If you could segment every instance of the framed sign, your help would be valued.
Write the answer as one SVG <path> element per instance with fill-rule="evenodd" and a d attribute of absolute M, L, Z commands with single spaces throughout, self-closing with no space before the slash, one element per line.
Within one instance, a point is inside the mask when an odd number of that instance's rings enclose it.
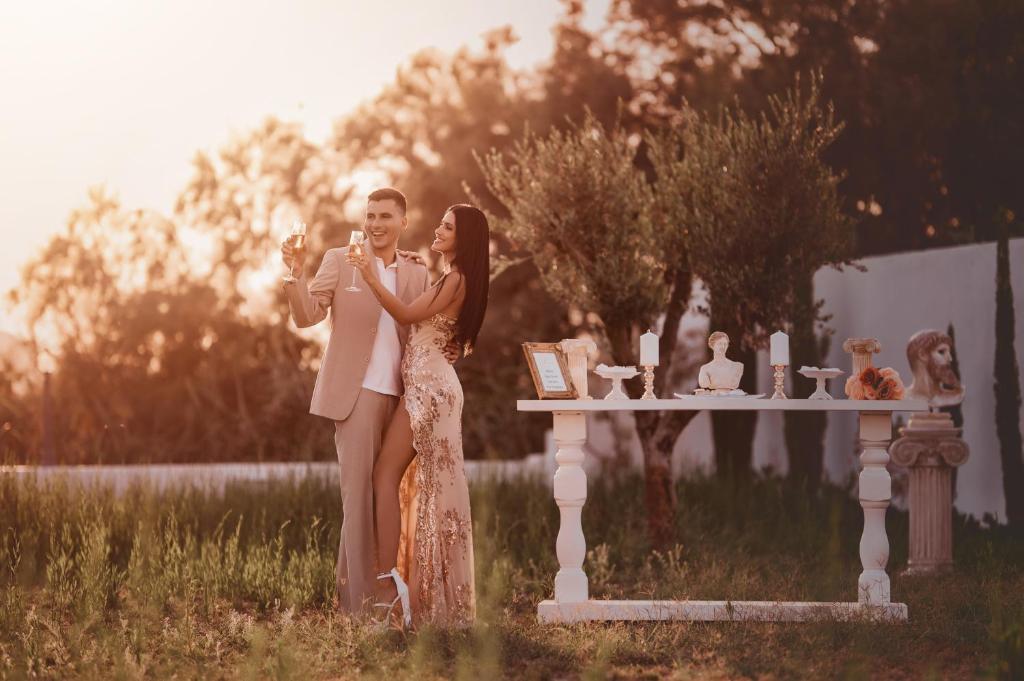
<path fill-rule="evenodd" d="M 535 387 L 539 398 L 570 399 L 577 399 L 577 393 L 572 381 L 564 353 L 558 343 L 540 343 L 528 342 L 522 344 L 523 348 Z"/>

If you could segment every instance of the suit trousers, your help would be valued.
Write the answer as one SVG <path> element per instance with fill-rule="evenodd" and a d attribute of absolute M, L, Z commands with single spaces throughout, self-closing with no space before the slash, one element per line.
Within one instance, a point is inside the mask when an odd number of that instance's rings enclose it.
<path fill-rule="evenodd" d="M 344 421 L 335 421 L 335 440 L 340 470 L 340 484 L 343 516 L 336 572 L 336 591 L 340 610 L 355 614 L 366 613 L 373 598 L 376 578 L 376 543 L 372 477 L 373 467 L 381 448 L 383 437 L 400 398 L 362 388 L 359 393 L 351 414 Z"/>

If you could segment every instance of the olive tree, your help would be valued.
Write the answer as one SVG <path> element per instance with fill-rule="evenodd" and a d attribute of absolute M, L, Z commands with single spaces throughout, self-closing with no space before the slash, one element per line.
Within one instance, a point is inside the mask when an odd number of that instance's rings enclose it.
<path fill-rule="evenodd" d="M 748 392 L 757 392 L 756 350 L 765 345 L 769 333 L 786 328 L 794 337 L 793 357 L 802 360 L 815 350 L 814 324 L 820 321 L 821 301 L 815 301 L 811 287 L 813 274 L 822 266 L 848 264 L 852 248 L 853 222 L 842 210 L 838 186 L 841 178 L 822 158 L 843 128 L 834 119 L 831 104 L 822 104 L 819 77 L 813 77 L 805 90 L 798 83 L 780 96 L 770 96 L 767 110 L 752 116 L 735 105 L 712 115 L 686 110 L 681 125 L 649 135 L 649 155 L 658 179 L 656 194 L 663 214 L 672 214 L 681 226 L 692 271 L 708 288 L 711 326 L 727 333 L 732 341 L 730 352 L 747 366 L 740 386 Z M 712 415 L 718 473 L 741 477 L 749 476 L 756 412 Z M 823 433 L 822 423 L 800 423 L 798 428 Z"/>
<path fill-rule="evenodd" d="M 679 321 L 686 308 L 691 286 L 683 234 L 673 219 L 659 211 L 655 190 L 638 165 L 638 139 L 617 125 L 608 131 L 590 114 L 579 124 L 541 136 L 529 133 L 506 153 L 492 151 L 480 160 L 487 187 L 505 211 L 490 217 L 493 228 L 507 237 L 518 248 L 531 254 L 546 288 L 561 302 L 598 315 L 613 360 L 620 365 L 636 364 L 636 335 L 666 314 L 661 339 L 661 364 L 656 373 L 655 388 L 659 395 L 666 390 L 665 379 L 671 369 Z M 671 472 L 671 454 L 678 436 L 694 412 L 637 412 L 634 417 L 643 452 L 649 532 L 653 546 L 663 546 L 670 541 L 676 500 Z M 640 397 L 640 385 L 627 385 L 631 397 Z"/>
<path fill-rule="evenodd" d="M 662 362 L 655 374 L 655 392 L 663 397 L 676 386 L 668 386 L 680 320 L 687 307 L 694 275 L 709 289 L 712 325 L 728 332 L 748 367 L 742 386 L 752 390 L 756 377 L 752 366 L 755 351 L 775 328 L 800 329 L 820 321 L 820 303 L 808 294 L 812 275 L 821 266 L 847 263 L 853 226 L 842 210 L 838 189 L 840 178 L 821 157 L 840 131 L 829 107 L 821 104 L 817 78 L 805 94 L 798 85 L 779 97 L 772 97 L 767 111 L 753 117 L 734 106 L 713 116 L 686 109 L 677 125 L 644 135 L 646 155 L 640 155 L 641 141 L 617 125 L 608 131 L 590 116 L 580 124 L 542 136 L 528 133 L 506 153 L 492 151 L 479 161 L 489 190 L 504 210 L 491 217 L 495 229 L 533 257 L 545 287 L 560 301 L 597 315 L 615 363 L 635 364 L 636 334 L 664 315 L 660 344 Z M 654 547 L 670 542 L 675 503 L 670 464 L 675 442 L 695 412 L 636 412 L 636 428 L 643 452 L 649 532 Z M 740 417 L 739 423 L 713 419 L 719 473 L 744 476 L 749 472 L 753 419 Z M 631 397 L 640 397 L 640 385 L 629 385 Z"/>

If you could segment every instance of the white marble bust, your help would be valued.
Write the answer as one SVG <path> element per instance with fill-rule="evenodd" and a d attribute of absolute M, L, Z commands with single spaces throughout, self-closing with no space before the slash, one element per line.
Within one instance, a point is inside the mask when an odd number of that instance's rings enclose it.
<path fill-rule="evenodd" d="M 952 340 L 947 334 L 934 330 L 922 330 L 913 335 L 908 342 L 907 355 L 914 381 L 907 389 L 906 398 L 926 400 L 932 408 L 956 405 L 963 401 L 965 390 L 952 368 Z"/>
<path fill-rule="evenodd" d="M 712 350 L 713 356 L 712 361 L 702 366 L 699 371 L 698 378 L 698 384 L 701 389 L 715 393 L 725 393 L 738 389 L 744 368 L 742 363 L 730 360 L 725 356 L 729 345 L 729 338 L 724 332 L 716 331 L 709 336 L 708 345 Z"/>

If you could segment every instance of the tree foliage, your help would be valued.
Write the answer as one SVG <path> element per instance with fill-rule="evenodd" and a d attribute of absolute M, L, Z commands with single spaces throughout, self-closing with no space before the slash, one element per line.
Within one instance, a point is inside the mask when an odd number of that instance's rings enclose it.
<path fill-rule="evenodd" d="M 672 120 L 687 104 L 705 112 L 734 97 L 750 112 L 763 108 L 769 95 L 782 89 L 797 74 L 819 69 L 824 75 L 823 92 L 847 127 L 825 158 L 846 175 L 841 187 L 849 209 L 859 212 L 857 248 L 864 255 L 996 238 L 996 211 L 1003 206 L 1022 213 L 1020 182 L 1013 151 L 1024 145 L 1024 5 L 1014 0 L 929 1 L 749 0 L 727 3 L 681 3 L 670 0 L 616 0 L 608 24 L 599 31 L 605 51 L 634 82 L 637 100 L 648 120 Z"/>
<path fill-rule="evenodd" d="M 352 196 L 354 188 L 349 177 L 351 168 L 346 159 L 305 139 L 301 126 L 271 118 L 256 128 L 229 141 L 213 157 L 201 152 L 194 155 L 192 176 L 176 202 L 173 224 L 182 231 L 192 233 L 193 241 L 203 251 L 203 259 L 192 259 L 196 271 L 203 273 L 227 305 L 244 306 L 248 280 L 255 272 L 278 262 L 278 247 L 291 220 L 300 219 L 307 223 L 311 252 L 321 254 L 330 246 L 339 243 L 349 230 L 359 225 L 346 218 L 345 205 Z M 320 258 L 310 258 L 308 264 L 313 272 Z"/>
<path fill-rule="evenodd" d="M 813 324 L 820 306 L 807 292 L 810 279 L 820 266 L 846 263 L 851 253 L 852 221 L 842 210 L 837 187 L 841 178 L 822 160 L 843 127 L 835 122 L 831 105 L 822 101 L 818 78 L 812 78 L 805 93 L 798 82 L 781 96 L 771 95 L 768 110 L 752 117 L 737 106 L 720 110 L 717 116 L 686 109 L 682 124 L 650 137 L 651 160 L 659 181 L 659 195 L 683 227 L 691 270 L 708 287 L 712 329 L 726 332 L 734 344 L 734 355 L 746 365 L 740 386 L 749 393 L 757 392 L 755 351 L 771 332 L 804 319 Z M 756 413 L 712 415 L 717 470 L 740 479 L 749 475 Z"/>
<path fill-rule="evenodd" d="M 34 337 L 58 356 L 59 370 L 53 382 L 64 460 L 72 462 L 329 458 L 334 456 L 328 432 L 306 412 L 319 350 L 309 335 L 296 335 L 286 322 L 286 307 L 277 283 L 282 270 L 277 253 L 282 231 L 292 219 L 303 219 L 309 228 L 308 272 L 314 272 L 324 251 L 345 239 L 363 198 L 354 194 L 354 174 L 368 169 L 380 172 L 380 182 L 406 188 L 416 220 L 403 248 L 421 243 L 448 204 L 463 200 L 462 184 L 480 176 L 471 152 L 478 145 L 497 143 L 522 126 L 525 108 L 546 119 L 540 75 L 532 75 L 531 93 L 503 61 L 508 32 L 497 32 L 485 52 L 423 53 L 412 59 L 391 86 L 364 108 L 339 118 L 334 139 L 321 146 L 304 137 L 300 126 L 271 120 L 228 141 L 216 154 L 196 153 L 193 173 L 170 216 L 126 210 L 105 192 L 94 192 L 88 203 L 28 266 L 12 300 L 29 319 Z M 528 379 L 521 375 L 517 332 L 543 338 L 567 336 L 564 310 L 548 298 L 525 264 L 491 288 L 502 314 L 489 314 L 475 355 L 459 364 L 475 409 L 467 410 L 466 435 L 467 456 L 506 456 L 534 451 L 542 445 L 543 423 L 523 426 L 506 405 L 511 394 L 528 395 Z M 5 396 L 1 424 L 11 423 L 14 435 L 3 437 L 20 461 L 29 457 L 24 444 L 38 441 L 38 424 L 26 406 L 39 401 L 37 381 L 22 395 Z M 488 433 L 509 432 L 499 448 Z"/>
<path fill-rule="evenodd" d="M 533 257 L 546 288 L 566 304 L 597 313 L 616 363 L 635 364 L 635 337 L 639 327 L 653 327 L 656 318 L 665 315 L 658 389 L 665 393 L 664 377 L 671 367 L 678 323 L 689 294 L 690 272 L 700 276 L 709 290 L 712 307 L 748 353 L 764 341 L 765 332 L 789 324 L 803 284 L 821 265 L 845 263 L 851 243 L 851 221 L 841 210 L 837 190 L 839 178 L 822 160 L 822 154 L 841 129 L 820 99 L 817 79 L 804 94 L 798 86 L 771 100 L 769 112 L 755 119 L 734 108 L 714 118 L 688 110 L 681 126 L 646 135 L 647 156 L 656 180 L 650 181 L 638 163 L 639 139 L 617 126 L 608 131 L 589 115 L 581 124 L 543 135 L 527 134 L 506 153 L 493 151 L 480 160 L 490 191 L 500 201 L 504 214 L 493 216 L 495 227 Z M 686 417 L 637 413 L 635 419 L 645 458 L 650 535 L 654 545 L 663 545 L 675 503 L 670 481 L 671 454 Z M 749 469 L 749 457 L 732 454 L 720 459 L 720 466 L 736 473 Z"/>
<path fill-rule="evenodd" d="M 277 229 L 294 216 L 310 224 L 313 272 L 321 254 L 353 228 L 354 176 L 367 172 L 408 192 L 413 224 L 403 247 L 422 247 L 444 208 L 472 193 L 506 229 L 496 230 L 495 256 L 534 255 L 497 278 L 477 354 L 458 365 L 467 389 L 466 456 L 521 454 L 539 448 L 544 425 L 507 409 L 508 398 L 530 394 L 518 345 L 524 338 L 560 338 L 574 333 L 567 310 L 596 312 L 616 362 L 632 364 L 637 330 L 664 313 L 662 357 L 670 356 L 693 270 L 709 284 L 714 322 L 727 325 L 749 355 L 768 329 L 794 324 L 793 346 L 813 347 L 817 307 L 808 283 L 815 263 L 843 259 L 841 208 L 858 215 L 856 251 L 863 254 L 994 237 L 995 215 L 1024 213 L 1014 155 L 1023 138 L 1024 6 L 1012 0 L 845 2 L 841 0 L 744 0 L 732 3 L 616 0 L 608 23 L 596 32 L 584 28 L 582 3 L 570 0 L 554 30 L 555 50 L 548 62 L 521 72 L 509 67 L 504 53 L 516 38 L 505 28 L 487 35 L 484 50 L 425 51 L 410 59 L 376 98 L 339 117 L 327 144 L 307 140 L 298 126 L 272 120 L 230 140 L 215 154 L 196 154 L 193 174 L 171 216 L 129 210 L 98 192 L 29 265 L 14 298 L 33 323 L 35 338 L 61 356 L 54 384 L 66 458 L 85 461 L 103 457 L 130 460 L 334 456 L 321 425 L 306 417 L 306 395 L 318 353 L 315 342 L 288 329 L 277 285 Z M 538 142 L 556 130 L 566 140 L 603 130 L 605 140 L 579 137 L 576 155 L 603 150 L 612 166 L 552 158 L 536 197 L 558 208 L 552 215 L 528 205 L 515 208 L 523 222 L 490 192 L 473 153 L 493 148 L 510 164 L 527 129 Z M 39 382 L 20 374 L 0 394 L 0 426 L 11 422 L 19 449 L 33 442 Z M 669 449 L 686 422 L 644 414 L 636 420 L 646 453 Z M 818 91 L 771 103 L 768 98 L 811 69 L 824 72 Z M 814 113 L 813 102 L 831 101 L 846 130 L 839 137 L 827 106 Z M 656 391 L 666 395 L 671 370 L 663 365 L 656 374 Z M 676 131 L 644 138 L 644 126 Z M 495 446 L 490 432 L 509 434 Z M 588 193 L 587 176 L 602 190 Z"/>
<path fill-rule="evenodd" d="M 544 137 L 529 133 L 506 154 L 494 150 L 481 159 L 489 191 L 500 200 L 505 213 L 490 215 L 491 225 L 532 256 L 547 290 L 566 305 L 597 313 L 606 325 L 652 324 L 665 303 L 667 293 L 664 281 L 665 265 L 660 225 L 653 214 L 654 193 L 636 162 L 637 148 L 620 127 L 608 131 L 590 114 L 581 123 L 564 131 L 554 130 Z"/>
<path fill-rule="evenodd" d="M 671 367 L 677 325 L 689 293 L 689 274 L 678 280 L 666 275 L 679 273 L 686 252 L 669 246 L 682 243 L 670 234 L 679 229 L 656 209 L 655 191 L 637 163 L 639 139 L 616 125 L 609 130 L 588 113 L 580 124 L 541 135 L 528 133 L 506 154 L 493 150 L 480 160 L 489 191 L 498 199 L 503 213 L 492 216 L 492 224 L 514 244 L 532 256 L 544 287 L 565 305 L 595 313 L 614 362 L 623 365 L 635 364 L 635 337 L 639 327 L 652 327 L 668 305 L 675 310 L 674 318 L 665 321 L 671 333 L 663 339 L 664 359 L 658 369 L 661 384 Z M 671 472 L 671 448 L 688 417 L 679 421 L 679 412 L 666 419 L 655 413 L 637 413 L 636 420 L 644 454 L 649 536 L 655 546 L 666 545 L 676 504 Z M 659 425 L 674 430 L 669 437 L 659 431 Z"/>
<path fill-rule="evenodd" d="M 798 85 L 781 96 L 769 97 L 769 110 L 753 118 L 737 108 L 724 109 L 717 117 L 688 110 L 686 122 L 660 137 L 652 137 L 651 156 L 663 201 L 671 201 L 686 228 L 685 239 L 692 271 L 706 284 L 716 317 L 743 334 L 732 340 L 752 348 L 764 342 L 766 334 L 788 325 L 797 300 L 796 283 L 822 266 L 846 263 L 851 254 L 852 221 L 842 210 L 837 188 L 840 178 L 821 158 L 843 127 L 834 121 L 831 105 L 823 103 L 815 80 L 804 94 Z"/>
<path fill-rule="evenodd" d="M 201 268 L 202 252 L 192 250 L 202 237 L 157 214 L 126 210 L 106 192 L 94 190 L 87 208 L 74 212 L 64 233 L 57 236 L 24 270 L 23 283 L 12 295 L 27 315 L 36 348 L 49 348 L 60 360 L 52 383 L 61 459 L 68 463 L 307 458 L 320 436 L 298 417 L 305 412 L 316 345 L 295 335 L 269 314 L 243 309 L 241 275 L 263 264 L 247 249 L 269 249 L 244 228 L 225 228 L 213 242 L 214 257 Z"/>
<path fill-rule="evenodd" d="M 410 210 L 410 234 L 406 245 L 425 246 L 433 239 L 431 235 L 446 208 L 464 198 L 463 183 L 479 187 L 479 174 L 473 159 L 474 150 L 500 146 L 523 128 L 527 105 L 522 91 L 530 86 L 525 76 L 510 69 L 503 54 L 513 41 L 510 30 L 496 30 L 487 36 L 485 49 L 478 53 L 463 47 L 451 55 L 437 50 L 423 50 L 401 67 L 395 79 L 374 98 L 338 121 L 327 147 L 350 159 L 353 168 L 380 172 L 408 195 Z"/>

